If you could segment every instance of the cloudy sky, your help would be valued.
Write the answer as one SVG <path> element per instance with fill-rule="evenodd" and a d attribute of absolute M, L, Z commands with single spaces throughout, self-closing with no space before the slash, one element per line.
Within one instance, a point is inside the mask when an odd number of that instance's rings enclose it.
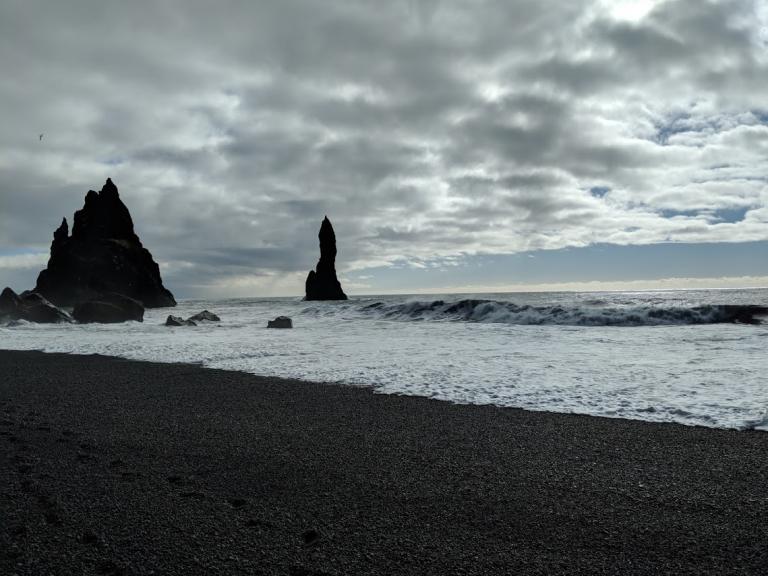
<path fill-rule="evenodd" d="M 81 206 L 85 193 L 111 176 L 132 213 L 141 239 L 161 264 L 165 283 L 177 296 L 288 295 L 302 294 L 304 277 L 317 260 L 317 231 L 325 213 L 332 219 L 340 246 L 337 266 L 348 293 L 521 289 L 768 285 L 768 1 L 764 0 L 301 0 L 71 1 L 0 0 L 0 285 L 29 288 L 45 262 L 54 227 Z"/>

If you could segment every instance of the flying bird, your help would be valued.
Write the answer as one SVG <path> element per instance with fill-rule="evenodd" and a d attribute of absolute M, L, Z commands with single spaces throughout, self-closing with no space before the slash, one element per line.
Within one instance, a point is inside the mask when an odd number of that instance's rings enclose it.
<path fill-rule="evenodd" d="M 43 138 L 44 134 L 39 134 L 39 140 L 40 142 Z"/>

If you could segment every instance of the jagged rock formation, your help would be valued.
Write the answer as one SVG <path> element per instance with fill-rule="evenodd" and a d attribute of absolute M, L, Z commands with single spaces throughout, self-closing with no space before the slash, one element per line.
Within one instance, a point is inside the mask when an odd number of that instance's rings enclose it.
<path fill-rule="evenodd" d="M 207 310 L 203 310 L 203 311 L 192 316 L 185 320 L 181 317 L 172 315 L 169 315 L 165 323 L 166 326 L 197 326 L 199 322 L 219 322 L 220 318 L 215 314 Z"/>
<path fill-rule="evenodd" d="M 268 320 L 267 328 L 291 328 L 293 327 L 291 318 L 284 316 L 279 316 L 272 320 Z"/>
<path fill-rule="evenodd" d="M 88 191 L 83 208 L 75 213 L 71 237 L 66 218 L 55 232 L 47 269 L 40 272 L 35 290 L 58 306 L 74 306 L 84 302 L 101 300 L 105 294 L 117 293 L 139 301 L 147 308 L 170 306 L 176 305 L 173 295 L 163 286 L 158 265 L 135 233 L 130 213 L 119 197 L 118 188 L 109 178 L 100 192 Z"/>
<path fill-rule="evenodd" d="M 196 322 L 190 319 L 186 320 L 179 316 L 169 315 L 166 320 L 165 326 L 177 327 L 184 326 L 197 326 Z"/>
<path fill-rule="evenodd" d="M 45 323 L 72 322 L 72 318 L 66 311 L 59 309 L 38 293 L 26 291 L 19 295 L 7 286 L 0 295 L 0 317 L 13 321 L 22 319 L 30 322 Z"/>
<path fill-rule="evenodd" d="M 6 316 L 17 320 L 21 305 L 21 298 L 9 287 L 5 287 L 0 295 L 0 316 Z"/>
<path fill-rule="evenodd" d="M 129 321 L 143 322 L 144 308 L 141 302 L 120 294 L 108 293 L 100 296 L 99 300 L 93 300 L 79 304 L 75 307 L 72 315 L 79 323 L 119 323 Z"/>
<path fill-rule="evenodd" d="M 220 321 L 220 317 L 213 313 L 207 310 L 203 310 L 203 311 L 192 316 L 188 319 L 194 322 L 203 321 L 216 322 Z"/>
<path fill-rule="evenodd" d="M 345 295 L 337 278 L 335 269 L 336 247 L 335 233 L 329 220 L 326 215 L 319 230 L 320 258 L 315 270 L 311 270 L 306 280 L 305 288 L 306 292 L 305 300 L 346 300 L 347 296 Z"/>

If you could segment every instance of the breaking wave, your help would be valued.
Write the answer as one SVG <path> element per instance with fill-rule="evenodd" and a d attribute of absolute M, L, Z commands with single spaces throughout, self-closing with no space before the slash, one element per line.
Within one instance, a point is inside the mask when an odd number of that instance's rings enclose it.
<path fill-rule="evenodd" d="M 618 307 L 583 306 L 543 306 L 521 305 L 504 301 L 473 299 L 465 299 L 453 302 L 448 302 L 441 300 L 398 303 L 376 302 L 363 306 L 360 310 L 362 314 L 387 319 L 404 320 L 460 321 L 525 325 L 617 326 L 690 325 L 728 323 L 760 324 L 768 320 L 768 306 L 732 304 L 690 306 L 638 306 Z"/>

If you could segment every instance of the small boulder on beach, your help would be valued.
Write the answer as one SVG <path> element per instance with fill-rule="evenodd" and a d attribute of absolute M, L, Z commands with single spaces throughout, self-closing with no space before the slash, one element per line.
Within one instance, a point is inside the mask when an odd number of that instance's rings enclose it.
<path fill-rule="evenodd" d="M 292 319 L 288 317 L 284 316 L 279 316 L 273 320 L 268 321 L 267 328 L 292 328 Z"/>
<path fill-rule="evenodd" d="M 216 322 L 220 321 L 220 317 L 213 313 L 207 310 L 203 310 L 203 311 L 190 317 L 189 320 L 197 322 L 198 321 L 211 321 Z"/>
<path fill-rule="evenodd" d="M 198 326 L 192 319 L 185 320 L 179 316 L 169 315 L 165 323 L 165 326 L 170 326 L 174 327 L 183 326 Z"/>

